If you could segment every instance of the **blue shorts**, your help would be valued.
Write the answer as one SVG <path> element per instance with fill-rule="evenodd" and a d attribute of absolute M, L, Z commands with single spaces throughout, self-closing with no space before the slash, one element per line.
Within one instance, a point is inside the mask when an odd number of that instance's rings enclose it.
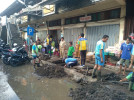
<path fill-rule="evenodd" d="M 95 55 L 95 64 L 100 66 L 104 66 L 105 62 L 105 57 L 103 57 L 103 64 L 101 61 L 101 57 L 99 55 Z"/>
<path fill-rule="evenodd" d="M 33 55 L 33 59 L 36 59 L 38 57 L 35 55 Z"/>

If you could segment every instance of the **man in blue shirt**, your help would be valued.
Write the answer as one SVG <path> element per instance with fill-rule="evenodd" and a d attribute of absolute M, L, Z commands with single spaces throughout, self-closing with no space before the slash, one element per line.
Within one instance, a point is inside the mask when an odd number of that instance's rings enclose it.
<path fill-rule="evenodd" d="M 120 69 L 118 73 L 119 75 L 121 72 L 122 68 L 122 64 L 125 63 L 125 66 L 123 74 L 124 76 L 125 74 L 127 66 L 128 68 L 129 66 L 131 55 L 131 51 L 133 47 L 131 43 L 131 39 L 132 38 L 128 37 L 125 43 L 122 44 L 120 50 L 121 48 L 119 56 L 121 55 L 120 65 Z"/>
<path fill-rule="evenodd" d="M 64 67 L 68 66 L 66 67 L 72 67 L 76 65 L 77 65 L 77 59 L 73 58 L 69 58 L 65 59 L 65 61 L 66 65 Z"/>
<path fill-rule="evenodd" d="M 97 72 L 97 80 L 100 80 L 101 78 L 101 68 L 104 66 L 105 62 L 104 50 L 105 48 L 105 41 L 106 43 L 109 37 L 108 35 L 104 35 L 102 39 L 103 40 L 98 41 L 96 45 L 95 54 L 95 64 L 92 74 L 92 78 L 95 78 L 96 77 L 95 73 L 96 75 L 96 70 Z"/>

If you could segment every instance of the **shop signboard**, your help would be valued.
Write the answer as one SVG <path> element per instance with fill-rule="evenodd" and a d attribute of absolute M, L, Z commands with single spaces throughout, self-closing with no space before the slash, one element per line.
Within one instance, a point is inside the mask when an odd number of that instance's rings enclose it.
<path fill-rule="evenodd" d="M 91 16 L 86 16 L 84 17 L 80 17 L 80 22 L 84 22 L 89 21 L 91 20 Z"/>

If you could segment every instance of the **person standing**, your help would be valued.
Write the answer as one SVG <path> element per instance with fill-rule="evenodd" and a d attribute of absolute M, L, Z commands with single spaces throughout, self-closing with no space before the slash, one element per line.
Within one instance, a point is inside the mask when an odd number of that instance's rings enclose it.
<path fill-rule="evenodd" d="M 31 36 L 30 41 L 30 53 L 32 50 L 33 40 Z"/>
<path fill-rule="evenodd" d="M 119 57 L 121 56 L 120 63 L 120 69 L 118 73 L 119 74 L 120 74 L 122 70 L 122 66 L 124 62 L 125 64 L 125 66 L 123 74 L 124 76 L 125 74 L 127 66 L 128 68 L 129 66 L 131 55 L 131 51 L 133 47 L 131 43 L 131 39 L 132 38 L 128 37 L 125 43 L 122 44 L 120 50 L 121 48 L 120 52 Z"/>
<path fill-rule="evenodd" d="M 28 53 L 30 50 L 30 40 L 29 36 L 27 36 L 26 43 L 26 44 L 28 48 Z"/>
<path fill-rule="evenodd" d="M 78 41 L 81 37 L 79 34 L 78 40 L 76 42 L 75 50 L 76 54 L 75 57 L 78 58 L 80 57 L 80 53 L 79 48 Z"/>
<path fill-rule="evenodd" d="M 47 40 L 47 51 L 50 55 L 51 58 L 51 47 L 52 39 L 52 35 L 51 38 L 49 34 L 48 33 Z"/>
<path fill-rule="evenodd" d="M 37 45 L 39 45 L 41 41 L 39 37 L 37 37 Z"/>
<path fill-rule="evenodd" d="M 65 58 L 65 53 L 66 43 L 64 39 L 64 37 L 62 37 L 59 45 L 60 55 L 60 57 L 63 61 Z"/>
<path fill-rule="evenodd" d="M 47 37 L 44 41 L 44 42 L 45 54 L 48 54 L 47 49 Z"/>
<path fill-rule="evenodd" d="M 67 58 L 73 58 L 73 56 L 74 50 L 75 52 L 73 45 L 72 47 L 72 42 L 69 42 L 69 47 L 67 56 L 69 57 Z"/>
<path fill-rule="evenodd" d="M 79 48 L 80 52 L 81 66 L 82 67 L 86 66 L 85 65 L 86 59 L 87 45 L 87 40 L 88 39 L 84 38 L 84 32 L 83 34 L 82 32 L 81 37 L 78 41 Z"/>
<path fill-rule="evenodd" d="M 97 79 L 98 81 L 101 80 L 101 70 L 105 63 L 104 48 L 105 50 L 105 41 L 106 43 L 109 37 L 108 35 L 104 35 L 102 39 L 103 40 L 99 40 L 96 45 L 95 54 L 95 64 L 92 74 L 92 78 L 95 78 L 96 76 L 96 70 L 97 72 Z"/>
<path fill-rule="evenodd" d="M 37 44 L 37 42 L 35 42 L 32 47 L 32 51 L 33 61 L 34 67 L 35 69 L 36 58 L 39 58 L 38 56 L 39 56 Z M 40 59 L 39 59 L 38 66 L 39 68 L 40 60 Z"/>

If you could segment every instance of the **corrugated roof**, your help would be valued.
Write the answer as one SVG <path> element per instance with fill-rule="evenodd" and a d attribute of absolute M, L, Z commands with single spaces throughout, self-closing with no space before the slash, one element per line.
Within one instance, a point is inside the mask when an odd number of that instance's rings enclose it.
<path fill-rule="evenodd" d="M 16 1 L 5 10 L 0 14 L 0 16 L 8 16 L 8 17 L 13 14 L 16 13 L 17 13 L 23 8 L 24 8 L 26 7 L 17 1 Z M 43 0 L 26 0 L 26 5 L 33 5 L 42 1 Z"/>

